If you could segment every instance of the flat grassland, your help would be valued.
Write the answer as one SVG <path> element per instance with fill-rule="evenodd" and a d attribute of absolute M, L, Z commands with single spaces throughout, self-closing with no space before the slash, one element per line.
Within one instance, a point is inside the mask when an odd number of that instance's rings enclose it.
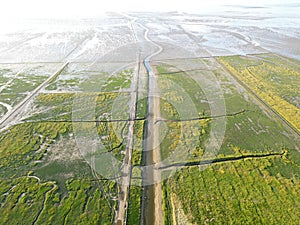
<path fill-rule="evenodd" d="M 217 66 L 212 71 L 220 83 L 223 91 L 223 96 L 226 106 L 226 119 L 227 123 L 222 146 L 215 158 L 208 158 L 211 165 L 207 165 L 207 159 L 205 155 L 207 141 L 211 138 L 212 121 L 219 118 L 207 114 L 206 95 L 191 95 L 191 99 L 199 110 L 199 120 L 181 118 L 174 102 L 180 102 L 178 89 L 174 89 L 173 92 L 165 91 L 173 100 L 173 104 L 162 101 L 162 117 L 167 118 L 164 125 L 168 127 L 168 132 L 161 144 L 162 157 L 168 158 L 168 164 L 165 169 L 177 169 L 175 175 L 164 181 L 163 188 L 165 219 L 165 224 L 225 224 L 279 224 L 283 223 L 296 224 L 299 217 L 300 167 L 299 139 L 292 130 L 288 129 L 277 116 L 259 103 L 253 95 L 246 90 L 225 70 L 221 66 Z M 263 72 L 261 76 L 273 80 L 280 79 L 283 86 L 292 80 L 294 80 L 289 89 L 282 88 L 276 93 L 272 83 L 265 79 L 261 78 L 258 83 L 266 86 L 278 96 L 281 96 L 281 102 L 297 109 L 297 84 L 300 79 L 296 67 L 284 68 L 277 66 L 273 68 L 271 62 L 251 58 L 247 60 L 247 64 L 255 62 L 254 69 Z M 167 65 L 160 65 L 160 86 L 163 100 L 164 90 L 169 88 L 172 82 L 179 84 L 183 80 L 187 81 L 186 93 L 190 90 L 197 90 L 197 83 L 189 81 L 192 77 L 187 73 L 178 71 L 174 74 L 174 69 Z M 226 66 L 234 64 L 239 72 L 246 62 L 243 57 L 234 56 L 217 58 Z M 296 112 L 286 109 L 281 114 L 287 119 L 297 120 Z M 259 95 L 254 83 L 250 83 L 249 88 Z M 213 58 L 198 63 L 213 63 L 218 64 Z M 205 79 L 206 73 L 198 70 L 198 77 Z M 172 157 L 175 150 L 183 154 L 178 157 Z M 294 71 L 290 78 L 288 72 L 281 74 L 285 71 Z M 280 70 L 281 79 L 274 70 Z M 238 77 L 248 78 L 241 73 Z M 266 75 L 270 69 L 273 75 Z M 285 117 L 291 112 L 292 117 Z M 272 105 L 275 110 L 279 110 L 276 106 Z M 193 139 L 196 134 L 197 140 Z M 258 64 L 259 68 L 255 68 Z"/>
<path fill-rule="evenodd" d="M 1 196 L 1 204 L 0 211 L 2 216 L 0 220 L 0 224 L 16 224 L 20 223 L 27 224 L 46 224 L 61 223 L 62 220 L 68 223 L 77 223 L 92 224 L 92 221 L 101 221 L 104 223 L 111 223 L 113 210 L 115 204 L 107 193 L 113 196 L 117 193 L 115 182 L 111 181 L 103 181 L 95 179 L 91 171 L 90 167 L 77 151 L 74 147 L 74 141 L 69 135 L 72 131 L 72 127 L 71 123 L 52 123 L 43 122 L 39 123 L 25 123 L 17 125 L 2 133 L 0 138 L 1 142 L 0 153 L 1 151 L 1 186 L 0 190 Z"/>
<path fill-rule="evenodd" d="M 235 56 L 201 59 L 193 59 L 190 64 L 199 65 L 199 69 L 189 72 L 180 70 L 171 63 L 160 64 L 156 66 L 159 88 L 161 117 L 156 121 L 160 126 L 160 146 L 162 161 L 162 176 L 169 176 L 171 169 L 175 173 L 163 182 L 163 204 L 165 224 L 284 224 L 297 224 L 299 216 L 300 186 L 300 167 L 299 138 L 283 123 L 279 117 L 254 98 L 253 92 L 289 122 L 298 130 L 299 96 L 299 68 L 294 61 L 270 54 L 261 54 L 249 57 Z M 61 223 L 70 224 L 112 224 L 120 192 L 116 179 L 108 179 L 97 172 L 97 161 L 92 161 L 93 156 L 100 160 L 102 154 L 107 153 L 123 162 L 127 142 L 129 89 L 132 70 L 121 71 L 117 76 L 107 78 L 107 83 L 101 83 L 101 93 L 96 83 L 102 79 L 94 75 L 82 80 L 80 74 L 62 74 L 34 99 L 21 121 L 0 133 L 0 206 L 0 224 L 57 224 Z M 139 224 L 142 198 L 141 173 L 144 127 L 146 116 L 146 97 L 141 95 L 137 105 L 137 120 L 134 124 L 134 146 L 132 156 L 132 175 L 128 206 L 127 224 Z M 76 142 L 74 123 L 86 123 L 93 123 L 97 134 L 103 145 L 96 153 L 82 154 Z M 74 121 L 74 104 L 79 96 L 94 100 L 93 121 Z M 226 122 L 223 139 L 217 152 L 206 153 L 212 134 L 219 135 L 220 130 L 215 130 L 215 124 L 224 118 Z M 224 101 L 226 111 L 211 113 L 211 103 Z M 216 79 L 222 91 L 213 89 Z M 204 85 L 210 85 L 211 92 L 202 89 Z M 246 84 L 252 93 L 239 83 L 237 79 Z M 87 88 L 91 88 L 93 92 L 79 93 Z"/>
<path fill-rule="evenodd" d="M 300 92 L 300 67 L 298 62 L 298 64 L 293 61 L 277 55 L 269 54 L 262 54 L 249 57 L 236 56 L 228 57 L 218 57 L 218 61 L 222 63 L 227 69 L 246 85 L 265 102 L 270 106 L 300 132 L 300 98 L 299 100 Z"/>
<path fill-rule="evenodd" d="M 127 77 L 130 71 L 126 71 L 109 79 L 111 85 L 105 87 L 104 92 L 84 93 L 76 93 L 69 91 L 56 90 L 58 81 L 56 80 L 51 84 L 52 90 L 39 94 L 30 105 L 20 123 L 12 126 L 0 133 L 0 167 L 1 171 L 0 180 L 0 215 L 1 213 L 0 224 L 113 224 L 119 193 L 118 180 L 101 176 L 97 171 L 97 160 L 105 153 L 109 153 L 118 160 L 123 160 L 126 143 L 126 136 L 128 124 L 126 110 L 129 100 L 128 92 L 117 93 L 116 89 L 127 87 L 130 82 Z M 92 97 L 95 103 L 94 112 L 94 120 L 99 122 L 86 122 L 96 124 L 95 128 L 103 147 L 95 153 L 88 153 L 84 155 L 80 150 L 76 142 L 72 113 L 74 108 L 75 100 L 79 96 Z M 140 148 L 134 157 L 134 163 L 140 163 L 141 153 Z M 117 102 L 123 110 L 122 112 L 111 115 L 115 109 Z M 136 125 L 136 132 L 139 136 L 144 126 L 141 121 L 140 126 Z M 110 120 L 116 120 L 116 122 L 104 122 Z M 97 159 L 92 163 L 92 157 Z M 63 84 L 68 88 L 68 83 Z M 137 142 L 136 147 L 140 147 Z"/>

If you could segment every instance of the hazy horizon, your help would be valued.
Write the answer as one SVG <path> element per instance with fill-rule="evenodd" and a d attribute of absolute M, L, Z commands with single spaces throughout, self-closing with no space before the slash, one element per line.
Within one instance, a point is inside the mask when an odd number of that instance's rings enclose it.
<path fill-rule="evenodd" d="M 242 0 L 230 0 L 224 1 L 220 0 L 200 1 L 192 0 L 169 2 L 154 0 L 150 2 L 143 0 L 133 0 L 127 1 L 113 0 L 102 2 L 97 0 L 73 1 L 69 0 L 63 1 L 55 0 L 49 1 L 27 0 L 28 1 L 13 0 L 11 1 L 2 2 L 1 6 L 3 10 L 0 16 L 1 19 L 45 18 L 73 18 L 96 17 L 112 11 L 117 12 L 135 11 L 144 12 L 148 11 L 155 12 L 162 12 L 175 11 L 191 13 L 206 13 L 218 11 L 224 6 L 261 7 L 279 5 L 300 4 L 300 0 L 289 0 L 285 1 L 279 0 L 264 0 L 259 2 L 255 2 L 248 0 L 240 1 Z"/>

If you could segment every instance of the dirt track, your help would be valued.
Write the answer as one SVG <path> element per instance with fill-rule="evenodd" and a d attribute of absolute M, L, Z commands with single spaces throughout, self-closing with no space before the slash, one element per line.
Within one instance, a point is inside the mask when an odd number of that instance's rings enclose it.
<path fill-rule="evenodd" d="M 161 53 L 163 49 L 160 45 L 150 40 L 148 36 L 149 29 L 141 24 L 138 24 L 145 29 L 144 39 L 151 43 L 157 47 L 157 51 L 156 51 L 144 59 L 144 65 L 147 71 L 148 75 L 148 91 L 147 114 L 146 128 L 145 130 L 143 152 L 143 158 L 145 169 L 143 173 L 143 184 L 144 188 L 143 192 L 141 208 L 141 224 L 155 224 L 159 225 L 163 224 L 162 194 L 161 179 L 161 171 L 155 168 L 155 164 L 159 163 L 161 159 L 160 154 L 159 131 L 159 124 L 154 122 L 160 117 L 160 100 L 158 94 L 158 89 L 157 78 L 154 73 L 152 68 L 149 63 L 151 58 Z"/>

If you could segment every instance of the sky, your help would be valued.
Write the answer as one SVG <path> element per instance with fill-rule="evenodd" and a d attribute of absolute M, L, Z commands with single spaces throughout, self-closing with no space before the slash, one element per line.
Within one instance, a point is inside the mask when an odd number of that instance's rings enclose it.
<path fill-rule="evenodd" d="M 179 1 L 173 0 L 174 1 L 166 0 L 114 0 L 74 0 L 2 0 L 0 4 L 1 11 L 0 15 L 0 19 L 37 18 L 60 18 L 65 17 L 69 18 L 76 17 L 94 17 L 102 15 L 106 12 L 111 11 L 123 12 L 128 11 L 172 11 L 197 12 L 201 13 L 218 7 L 222 5 L 232 5 L 259 6 L 273 4 L 300 3 L 300 0 L 263 0 L 259 1 L 241 0 L 183 0 Z"/>

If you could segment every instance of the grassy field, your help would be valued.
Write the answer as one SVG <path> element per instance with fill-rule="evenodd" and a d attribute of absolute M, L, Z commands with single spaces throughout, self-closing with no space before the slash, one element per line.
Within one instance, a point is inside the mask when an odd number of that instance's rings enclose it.
<path fill-rule="evenodd" d="M 175 70 L 172 66 L 168 65 L 161 65 L 156 67 L 158 72 L 159 79 L 158 80 L 159 90 L 160 88 L 161 106 L 160 105 L 161 116 L 165 119 L 185 119 L 193 117 L 204 116 L 210 115 L 209 106 L 207 99 L 201 88 L 198 83 L 188 76 L 183 72 L 177 72 L 175 73 L 167 72 Z M 193 114 L 190 107 L 183 108 L 182 106 L 183 103 L 188 104 L 194 108 L 197 114 Z"/>
<path fill-rule="evenodd" d="M 129 202 L 127 218 L 127 223 L 130 224 L 140 224 L 141 208 L 141 200 L 142 190 L 140 186 L 132 186 L 130 187 Z"/>
<path fill-rule="evenodd" d="M 299 138 L 291 134 L 278 118 L 266 110 L 240 85 L 212 59 L 192 61 L 208 69 L 186 73 L 166 64 L 157 66 L 160 95 L 160 105 L 161 117 L 157 122 L 160 126 L 161 156 L 167 166 L 173 166 L 178 171 L 163 183 L 163 204 L 165 224 L 297 224 L 299 216 L 300 170 Z M 67 71 L 50 84 L 45 92 L 36 96 L 25 118 L 19 123 L 0 133 L 0 216 L 0 224 L 112 224 L 119 194 L 119 188 L 114 179 L 108 179 L 97 172 L 99 168 L 112 169 L 110 161 L 103 162 L 103 154 L 109 153 L 121 162 L 126 148 L 128 128 L 128 103 L 130 99 L 129 88 L 133 70 L 125 70 L 112 77 L 108 78 L 109 82 L 101 83 L 102 75 L 97 74 L 81 79 L 69 75 Z M 219 61 L 244 82 L 258 95 L 295 126 L 297 122 L 299 87 L 299 67 L 292 61 L 275 55 L 265 54 L 254 57 L 219 57 Z M 128 224 L 139 224 L 141 211 L 141 173 L 144 121 L 140 120 L 134 122 L 134 145 L 132 156 L 132 172 L 127 219 Z M 86 121 L 82 127 L 94 128 L 102 146 L 94 152 L 82 152 L 77 143 L 74 125 L 74 108 L 82 113 L 80 119 L 89 118 L 96 121 Z M 210 101 L 205 94 L 202 85 L 209 83 L 214 94 L 212 74 L 217 78 L 223 93 L 214 95 L 212 99 L 216 101 L 223 100 L 226 105 L 226 112 L 211 114 Z M 222 144 L 216 155 L 207 153 L 209 141 L 219 130 L 214 131 L 214 125 L 221 117 L 227 120 Z M 0 94 L 0 100 L 13 105 L 25 90 L 21 82 L 17 81 L 12 89 Z M 141 94 L 137 103 L 137 118 L 146 118 L 146 98 Z M 102 92 L 84 93 L 75 93 L 70 91 L 89 89 L 88 88 Z M 92 108 L 76 104 L 91 100 Z M 197 165 L 206 160 L 212 160 L 210 166 Z M 161 176 L 168 176 L 170 171 L 163 171 Z M 0 73 L 11 73 L 5 70 L 0 70 Z M 7 82 L 4 75 L 1 82 Z M 90 113 L 94 114 L 91 118 L 86 116 Z M 280 105 L 269 100 L 277 100 Z"/>
<path fill-rule="evenodd" d="M 207 106 L 199 104 L 199 118 L 203 117 L 207 118 L 191 121 L 167 121 L 168 132 L 161 145 L 162 158 L 169 158 L 169 164 L 175 165 L 193 162 L 195 166 L 185 166 L 163 183 L 163 198 L 165 217 L 165 224 L 278 224 L 286 223 L 295 225 L 299 215 L 298 204 L 300 169 L 300 155 L 297 149 L 300 143 L 298 138 L 290 133 L 281 121 L 256 102 L 254 98 L 228 74 L 220 68 L 212 70 L 220 83 L 223 91 L 223 96 L 226 106 L 226 129 L 222 145 L 211 166 L 196 166 L 205 160 L 206 144 L 211 137 L 212 122 L 218 118 L 205 117 Z M 178 107 L 163 99 L 161 103 L 162 116 L 174 119 L 179 118 Z M 168 76 L 173 77 L 178 76 L 163 66 L 163 77 Z M 223 61 L 230 60 L 238 65 L 240 61 L 236 62 L 234 57 L 224 57 Z M 176 101 L 177 94 L 173 91 L 168 98 Z M 189 75 L 180 74 L 182 80 L 189 80 Z M 184 88 L 194 90 L 192 82 L 186 82 L 192 86 Z M 161 89 L 169 89 L 169 85 L 160 85 Z M 169 78 L 179 85 L 181 84 L 179 80 Z M 198 77 L 204 76 L 207 74 L 199 72 Z"/>
<path fill-rule="evenodd" d="M 191 160 L 196 157 L 197 158 L 201 157 L 203 152 L 203 143 L 200 144 L 199 136 L 207 136 L 205 135 L 209 130 L 209 119 L 205 119 L 200 121 L 180 121 L 185 120 L 194 119 L 200 117 L 205 117 L 210 116 L 209 105 L 203 92 L 197 83 L 183 72 L 169 72 L 172 71 L 176 71 L 176 69 L 169 65 L 160 65 L 156 67 L 159 74 L 158 82 L 160 93 L 160 108 L 161 118 L 167 121 L 159 121 L 161 138 L 161 156 L 162 160 L 166 160 L 166 163 L 172 163 Z M 182 105 L 187 105 L 190 107 L 185 107 Z"/>
<path fill-rule="evenodd" d="M 76 93 L 78 94 L 70 93 L 44 93 L 40 94 L 35 98 L 34 105 L 28 113 L 30 115 L 24 120 L 33 122 L 34 121 L 70 121 L 75 118 L 72 118 L 72 110 L 76 108 L 76 111 L 82 105 L 87 105 L 87 103 L 93 103 L 91 110 L 93 110 L 93 119 L 101 121 L 114 120 L 124 120 L 128 119 L 128 102 L 130 97 L 128 92 L 123 92 L 119 93 L 115 92 L 103 92 L 99 93 Z M 85 115 L 85 108 L 81 108 L 83 121 L 88 117 Z M 120 106 L 122 110 L 118 110 Z"/>
<path fill-rule="evenodd" d="M 286 159 L 278 157 L 261 159 L 255 159 L 224 163 L 212 166 L 203 171 L 198 167 L 190 167 L 181 170 L 177 173 L 165 183 L 164 188 L 168 195 L 175 194 L 176 199 L 181 203 L 184 214 L 189 221 L 194 224 L 222 224 L 226 223 L 231 224 L 297 224 L 299 216 L 299 194 L 300 190 L 299 181 L 299 155 L 297 160 L 293 159 L 294 154 L 289 154 Z M 284 164 L 283 167 L 274 168 L 274 165 Z M 172 214 L 169 212 L 169 221 L 172 221 Z M 287 169 L 289 173 L 282 172 Z"/>
<path fill-rule="evenodd" d="M 219 57 L 218 60 L 232 73 L 243 82 L 264 101 L 275 110 L 300 132 L 300 122 L 298 118 L 300 117 L 300 105 L 299 98 L 300 92 L 299 88 L 300 84 L 300 68 L 295 66 L 285 58 L 274 55 L 256 55 L 258 56 L 248 57 L 235 56 L 229 57 Z"/>
<path fill-rule="evenodd" d="M 297 146 L 297 141 L 292 141 L 286 134 L 286 129 L 278 120 L 262 110 L 241 87 L 236 87 L 233 81 L 221 70 L 215 70 L 214 73 L 220 82 L 223 92 L 223 96 L 226 106 L 226 121 L 227 121 L 223 144 L 220 149 L 218 157 L 229 156 L 238 151 L 242 154 L 255 153 L 281 152 L 284 148 L 293 149 Z M 169 93 L 169 87 L 165 81 L 165 76 L 176 77 L 179 75 L 167 74 L 167 67 L 163 67 L 164 73 L 160 87 L 162 95 L 161 104 L 161 117 L 169 119 L 163 123 L 167 132 L 161 144 L 161 153 L 163 159 L 172 158 L 172 154 L 176 149 L 176 154 L 173 154 L 175 158 L 170 160 L 174 162 L 201 160 L 208 140 L 210 138 L 211 126 L 213 120 L 217 120 L 217 118 L 210 118 L 207 103 L 203 105 L 203 96 L 192 95 L 196 88 L 194 82 L 188 82 L 184 85 L 191 85 L 192 88 L 184 87 L 185 90 L 193 90 L 190 94 L 197 107 L 199 120 L 194 120 L 188 121 L 188 117 L 181 118 L 179 109 L 187 101 L 177 100 L 178 94 L 175 89 Z M 181 80 L 190 80 L 189 75 L 179 74 Z M 173 78 L 168 78 L 179 85 L 181 81 Z M 169 97 L 164 99 L 164 92 L 168 93 Z M 206 75 L 199 72 L 200 77 Z M 193 114 L 190 119 L 196 118 Z M 177 103 L 179 107 L 174 107 Z M 177 119 L 184 121 L 176 121 Z"/>
<path fill-rule="evenodd" d="M 15 125 L 0 133 L 0 168 L 1 172 L 0 179 L 0 214 L 3 215 L 0 220 L 0 224 L 113 224 L 119 189 L 115 180 L 110 180 L 97 173 L 97 165 L 100 155 L 108 152 L 122 162 L 127 141 L 128 125 L 127 121 L 105 122 L 94 122 L 96 132 L 102 143 L 103 149 L 98 150 L 95 154 L 95 170 L 91 169 L 88 155 L 83 156 L 76 142 L 72 113 L 74 109 L 75 99 L 84 96 L 88 100 L 92 99 L 94 104 L 94 120 L 102 121 L 113 120 L 128 120 L 128 109 L 129 94 L 125 92 L 120 93 L 112 91 L 130 87 L 130 78 L 132 70 L 122 72 L 117 76 L 111 77 L 107 85 L 103 90 L 110 92 L 93 93 L 50 93 L 46 92 L 38 95 L 34 100 L 22 123 Z M 135 154 L 134 163 L 140 163 L 141 153 L 141 141 L 135 144 L 138 149 Z M 26 89 L 21 83 L 14 82 L 14 87 L 21 91 Z M 10 89 L 6 89 L 6 96 L 11 95 Z M 136 135 L 142 136 L 141 131 L 136 131 Z M 13 99 L 7 97 L 7 102 L 11 103 Z M 143 128 L 142 122 L 135 126 Z M 119 107 L 123 108 L 120 112 Z"/>
<path fill-rule="evenodd" d="M 63 148 L 54 151 L 53 147 L 58 142 L 62 142 L 66 143 L 70 139 L 69 135 L 72 131 L 72 127 L 70 123 L 24 123 L 15 126 L 4 132 L 0 135 L 1 168 L 0 187 L 1 205 L 0 209 L 1 215 L 6 215 L 0 218 L 2 224 L 29 224 L 33 223 L 38 224 L 49 224 L 65 222 L 70 223 L 92 224 L 96 223 L 107 224 L 111 224 L 115 204 L 107 193 L 117 195 L 116 184 L 111 181 L 106 181 L 96 180 L 92 174 L 90 167 L 82 157 L 76 153 L 74 148 L 63 150 Z M 64 147 L 71 147 L 65 144 Z"/>

